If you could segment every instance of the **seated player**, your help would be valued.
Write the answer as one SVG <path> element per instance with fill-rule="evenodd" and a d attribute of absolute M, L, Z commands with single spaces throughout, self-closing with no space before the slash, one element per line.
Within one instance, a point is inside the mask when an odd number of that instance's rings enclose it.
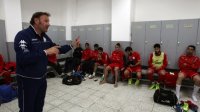
<path fill-rule="evenodd" d="M 98 66 L 104 66 L 104 71 L 106 67 L 109 63 L 109 55 L 105 52 L 103 52 L 103 48 L 101 47 L 99 47 L 98 50 L 98 57 L 96 58 L 94 67 L 93 76 L 91 77 L 92 79 L 95 75 L 96 69 L 97 71 Z"/>
<path fill-rule="evenodd" d="M 151 82 L 150 90 L 151 89 L 159 89 L 159 83 L 163 83 L 164 79 L 164 75 L 166 74 L 165 68 L 166 68 L 168 64 L 167 57 L 165 53 L 161 51 L 161 47 L 160 44 L 155 44 L 154 47 L 154 52 L 150 54 L 149 63 L 148 61 L 149 66 L 148 71 L 148 78 Z M 157 81 L 155 82 L 154 83 L 153 75 L 154 73 L 158 73 L 159 78 L 158 79 L 158 83 Z"/>
<path fill-rule="evenodd" d="M 192 99 L 195 101 L 197 101 L 197 97 L 196 96 L 199 90 L 200 86 L 200 76 L 197 71 L 198 71 L 198 70 L 200 66 L 200 60 L 198 56 L 195 56 L 195 48 L 196 50 L 195 46 L 191 45 L 190 44 L 187 48 L 186 52 L 187 53 L 181 56 L 180 57 L 178 63 L 180 70 L 176 84 L 176 93 L 178 100 L 180 97 L 180 89 L 183 78 L 184 79 L 188 77 L 192 79 L 194 82 L 194 89 L 192 95 Z"/>
<path fill-rule="evenodd" d="M 121 51 L 121 46 L 118 42 L 115 46 L 115 51 L 113 51 L 111 56 L 110 59 L 111 63 L 105 68 L 104 73 L 104 77 L 103 81 L 100 81 L 100 84 L 103 84 L 107 82 L 108 74 L 109 71 L 112 71 L 112 73 L 115 77 L 115 82 L 114 87 L 117 87 L 118 85 L 118 80 L 119 72 L 124 65 L 124 54 L 122 50 Z"/>
<path fill-rule="evenodd" d="M 94 62 L 95 63 L 98 56 L 98 52 L 99 54 L 98 50 L 99 46 L 98 44 L 94 44 L 94 49 L 92 53 L 92 59 Z M 95 75 L 94 71 L 93 73 L 88 76 L 90 78 L 88 79 L 92 79 Z"/>
<path fill-rule="evenodd" d="M 135 83 L 136 86 L 139 85 L 141 77 L 141 70 L 142 72 L 141 65 L 141 59 L 139 53 L 135 51 L 133 51 L 131 47 L 127 47 L 125 50 L 126 54 L 127 52 L 128 57 L 126 69 L 125 68 L 124 74 L 125 78 L 128 78 L 128 83 L 129 85 L 132 84 L 132 73 L 135 72 L 137 73 L 137 79 Z"/>
<path fill-rule="evenodd" d="M 3 77 L 3 81 L 5 84 L 9 84 L 14 80 L 11 78 L 11 74 L 15 74 L 16 67 L 16 63 L 14 62 L 9 62 L 5 63 L 2 55 L 0 53 L 0 77 Z"/>
<path fill-rule="evenodd" d="M 82 70 L 86 77 L 87 77 L 93 73 L 94 62 L 93 59 L 93 52 L 90 48 L 90 47 L 89 43 L 85 43 L 85 50 L 83 50 L 82 55 L 81 63 L 83 64 L 81 64 Z"/>
<path fill-rule="evenodd" d="M 82 53 L 83 49 L 81 48 L 80 43 L 77 47 L 77 48 L 74 49 L 73 53 L 73 57 L 66 58 L 65 62 L 64 73 L 66 73 L 71 74 L 71 73 L 74 69 L 76 71 L 81 64 Z"/>

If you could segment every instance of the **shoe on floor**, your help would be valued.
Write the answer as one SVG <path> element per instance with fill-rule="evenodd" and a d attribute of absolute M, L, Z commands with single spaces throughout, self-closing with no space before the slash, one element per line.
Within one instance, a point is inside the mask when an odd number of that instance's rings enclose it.
<path fill-rule="evenodd" d="M 155 90 L 161 89 L 160 88 L 160 84 L 158 83 L 157 82 L 155 86 Z"/>
<path fill-rule="evenodd" d="M 138 86 L 140 84 L 140 80 L 137 79 L 135 83 L 135 86 Z"/>
<path fill-rule="evenodd" d="M 192 95 L 192 97 L 193 101 L 197 102 L 198 101 L 196 95 Z"/>
<path fill-rule="evenodd" d="M 128 80 L 128 85 L 132 85 L 132 78 L 131 78 L 129 79 Z"/>
<path fill-rule="evenodd" d="M 149 89 L 153 90 L 151 89 L 155 89 L 156 85 L 154 82 L 153 82 L 149 88 Z"/>
<path fill-rule="evenodd" d="M 183 106 L 182 107 L 184 111 L 184 112 L 188 112 L 189 111 L 189 107 L 188 103 L 184 102 Z"/>

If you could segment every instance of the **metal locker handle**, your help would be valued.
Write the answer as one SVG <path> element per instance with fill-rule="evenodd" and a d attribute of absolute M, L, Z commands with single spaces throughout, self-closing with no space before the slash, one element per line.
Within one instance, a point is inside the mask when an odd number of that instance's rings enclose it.
<path fill-rule="evenodd" d="M 146 45 L 148 42 L 149 41 L 145 41 Z"/>
<path fill-rule="evenodd" d="M 163 42 L 163 41 L 160 42 L 162 46 Z"/>
<path fill-rule="evenodd" d="M 200 42 L 197 42 L 197 45 L 200 45 Z"/>
<path fill-rule="evenodd" d="M 177 44 L 179 45 L 180 43 L 178 40 Z"/>

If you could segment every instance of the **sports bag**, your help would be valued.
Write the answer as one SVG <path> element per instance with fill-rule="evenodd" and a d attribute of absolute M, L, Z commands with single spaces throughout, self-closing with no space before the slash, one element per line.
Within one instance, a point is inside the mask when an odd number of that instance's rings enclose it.
<path fill-rule="evenodd" d="M 165 105 L 172 106 L 176 105 L 178 100 L 177 99 L 176 95 L 175 94 L 175 93 L 170 90 L 166 90 L 161 88 L 157 90 L 156 90 L 153 97 L 154 101 L 154 102 Z"/>

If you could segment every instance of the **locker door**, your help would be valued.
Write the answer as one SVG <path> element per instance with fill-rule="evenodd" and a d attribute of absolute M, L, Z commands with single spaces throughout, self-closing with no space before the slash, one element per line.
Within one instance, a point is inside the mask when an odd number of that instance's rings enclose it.
<path fill-rule="evenodd" d="M 59 45 L 66 45 L 66 30 L 64 29 L 67 29 L 63 26 L 59 26 L 58 29 L 57 37 L 59 40 Z"/>
<path fill-rule="evenodd" d="M 91 26 L 87 26 L 87 34 L 86 32 L 88 42 L 90 43 L 92 49 L 93 49 L 93 45 L 95 44 L 99 44 L 99 46 L 103 47 L 104 42 L 103 35 L 103 25 L 89 25 Z"/>
<path fill-rule="evenodd" d="M 86 35 L 86 26 L 79 26 L 79 32 L 78 33 L 80 37 L 80 43 L 82 48 L 84 49 L 85 47 L 85 43 L 88 41 Z"/>
<path fill-rule="evenodd" d="M 87 41 L 90 45 L 91 49 L 93 49 L 94 41 L 95 37 L 96 39 L 95 34 L 95 25 L 87 25 L 86 27 L 85 25 L 86 31 L 86 39 Z"/>
<path fill-rule="evenodd" d="M 180 20 L 179 22 L 179 26 L 178 41 L 177 56 L 178 57 L 184 53 L 185 53 L 186 47 L 189 45 L 196 45 L 197 40 L 198 26 L 198 20 L 196 19 L 191 20 L 193 19 L 189 20 Z"/>
<path fill-rule="evenodd" d="M 161 35 L 161 39 L 162 51 L 163 51 L 167 54 L 168 62 L 168 66 L 167 68 L 173 69 L 177 68 L 177 61 L 176 54 L 177 46 L 178 30 L 178 21 L 163 21 L 162 24 Z"/>
<path fill-rule="evenodd" d="M 6 34 L 5 25 L 5 21 L 4 20 L 0 20 L 0 53 L 3 57 L 5 61 L 8 61 L 8 52 L 7 54 L 8 51 L 6 41 Z"/>
<path fill-rule="evenodd" d="M 103 32 L 104 32 L 103 29 L 103 25 L 95 25 L 94 31 L 95 33 L 95 38 L 93 40 L 93 44 L 97 43 L 97 45 L 98 43 L 100 47 L 103 47 L 104 45 L 104 39 L 103 35 L 104 37 Z"/>
<path fill-rule="evenodd" d="M 149 59 L 150 53 L 152 53 L 154 49 L 153 50 L 153 45 L 156 43 L 160 43 L 161 33 L 161 22 L 159 21 L 156 21 L 152 22 L 147 22 L 146 25 L 146 32 L 145 47 L 145 60 L 144 65 L 148 65 L 148 61 Z"/>
<path fill-rule="evenodd" d="M 199 20 L 198 33 L 198 35 L 196 45 L 197 46 L 196 50 L 196 54 L 200 57 L 200 20 Z"/>
<path fill-rule="evenodd" d="M 132 32 L 131 30 L 132 34 L 132 37 L 131 42 L 132 40 L 131 46 L 133 49 L 134 50 L 140 53 L 140 54 L 142 61 L 142 65 L 144 65 L 145 55 L 144 51 L 145 49 L 145 22 L 133 22 L 132 25 L 132 30 L 131 28 Z"/>
<path fill-rule="evenodd" d="M 57 38 L 58 38 L 57 35 L 57 31 L 58 31 L 57 27 L 52 25 L 52 26 L 49 27 L 47 34 L 51 39 L 54 43 L 59 44 L 59 42 Z"/>
<path fill-rule="evenodd" d="M 71 29 L 72 40 L 76 40 L 74 39 L 79 36 L 79 30 L 78 26 L 72 26 Z"/>
<path fill-rule="evenodd" d="M 107 24 L 103 25 L 103 38 L 104 39 L 103 42 L 104 40 L 103 44 L 104 42 L 103 47 L 104 51 L 108 53 L 109 54 L 111 54 L 111 24 Z"/>

